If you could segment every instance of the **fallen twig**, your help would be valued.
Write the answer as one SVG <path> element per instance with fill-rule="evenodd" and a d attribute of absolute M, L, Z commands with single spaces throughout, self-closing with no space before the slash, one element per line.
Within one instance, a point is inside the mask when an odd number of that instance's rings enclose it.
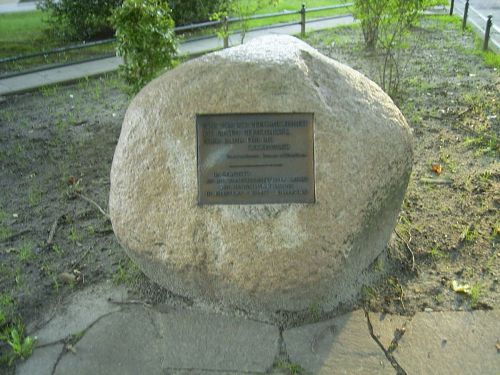
<path fill-rule="evenodd" d="M 96 202 L 80 193 L 81 192 L 75 192 L 75 195 L 80 198 L 86 201 L 91 204 L 99 210 L 99 212 L 109 220 L 110 220 L 110 218 L 109 214 L 100 207 Z"/>
<path fill-rule="evenodd" d="M 421 182 L 431 184 L 447 185 L 451 185 L 453 182 L 453 181 L 449 179 L 439 178 L 426 178 L 424 177 L 420 179 Z"/>
<path fill-rule="evenodd" d="M 411 235 L 410 231 L 408 231 L 409 239 L 408 243 L 400 234 L 395 228 L 394 231 L 398 237 L 405 245 L 408 251 L 410 252 L 412 260 L 412 265 L 411 270 L 414 271 L 415 271 L 415 256 L 413 250 L 410 248 L 409 243 L 410 243 L 412 238 Z"/>
<path fill-rule="evenodd" d="M 52 224 L 46 244 L 49 246 L 52 245 L 54 234 L 55 236 L 55 232 L 58 225 L 58 220 L 59 222 L 60 217 L 57 217 L 53 224 Z"/>

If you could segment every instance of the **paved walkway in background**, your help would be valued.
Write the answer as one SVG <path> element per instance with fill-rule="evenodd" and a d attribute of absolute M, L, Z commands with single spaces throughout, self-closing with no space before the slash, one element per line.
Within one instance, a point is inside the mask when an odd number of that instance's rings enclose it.
<path fill-rule="evenodd" d="M 490 35 L 489 48 L 499 53 L 500 51 L 500 0 L 470 0 L 469 4 L 468 19 L 468 24 L 472 26 L 479 34 L 482 40 L 484 40 L 486 25 L 487 16 L 492 15 L 493 26 L 490 31 Z M 465 6 L 465 0 L 455 0 L 455 13 L 461 17 L 463 17 Z"/>
<path fill-rule="evenodd" d="M 303 374 L 322 375 L 345 374 L 396 374 L 399 369 L 399 374 L 467 374 L 496 375 L 500 374 L 500 352 L 499 311 L 451 312 L 420 312 L 412 317 L 368 313 L 358 310 L 330 320 L 286 330 L 280 335 L 279 328 L 271 324 L 222 313 L 215 313 L 206 307 L 195 305 L 188 307 L 168 302 L 154 306 L 128 299 L 127 291 L 110 283 L 103 283 L 78 292 L 63 306 L 59 306 L 45 317 L 46 324 L 36 329 L 28 328 L 28 334 L 37 336 L 38 342 L 32 356 L 17 366 L 16 375 L 129 375 L 170 375 L 193 374 L 200 375 L 227 374 L 290 374 L 284 369 L 303 368 Z"/>
<path fill-rule="evenodd" d="M 23 2 L 21 3 L 17 1 L 19 0 L 0 0 L 0 13 L 4 13 L 23 12 L 36 10 L 36 3 L 35 1 L 29 2 Z"/>
<path fill-rule="evenodd" d="M 0 79 L 0 96 L 23 92 L 47 85 L 72 81 L 85 77 L 93 76 L 115 71 L 123 61 L 117 57 L 104 59 L 41 71 L 8 78 Z M 499 25 L 492 28 L 490 44 L 491 48 L 500 51 L 500 2 L 496 0 L 485 0 L 476 4 L 471 1 L 472 7 L 470 11 L 469 22 L 484 36 L 485 19 L 488 14 L 493 14 L 494 20 Z M 197 54 L 222 48 L 222 41 L 214 36 L 209 38 L 186 42 L 180 45 L 179 54 Z M 333 19 L 316 21 L 308 21 L 306 25 L 306 32 L 328 28 L 354 22 L 352 16 L 341 16 Z M 286 25 L 272 28 L 248 32 L 246 36 L 245 41 L 267 34 L 285 34 L 294 35 L 300 32 L 300 25 Z M 464 0 L 455 0 L 455 14 L 463 14 Z M 240 41 L 240 35 L 236 34 L 230 37 L 230 45 L 237 45 Z M 15 6 L 33 6 L 33 3 L 22 3 Z M 13 4 L 0 5 L 0 13 L 3 6 L 9 6 Z M 10 0 L 0 0 L 5 2 Z"/>
<path fill-rule="evenodd" d="M 113 57 L 84 63 L 77 64 L 25 74 L 0 80 L 0 95 L 5 95 L 23 92 L 47 85 L 64 82 L 73 81 L 85 77 L 103 74 L 117 70 L 122 61 L 120 57 Z M 215 37 L 212 37 L 183 43 L 179 46 L 179 55 L 187 54 L 188 55 L 197 54 L 222 48 L 222 41 Z M 271 34 L 287 34 L 292 35 L 300 33 L 300 25 L 287 25 L 267 29 L 252 31 L 246 33 L 245 42 L 262 35 Z M 340 25 L 352 23 L 354 21 L 352 16 L 349 15 L 327 20 L 309 21 L 306 25 L 306 31 L 311 31 L 329 28 Z M 241 39 L 240 34 L 235 34 L 230 37 L 230 46 L 239 44 Z"/>

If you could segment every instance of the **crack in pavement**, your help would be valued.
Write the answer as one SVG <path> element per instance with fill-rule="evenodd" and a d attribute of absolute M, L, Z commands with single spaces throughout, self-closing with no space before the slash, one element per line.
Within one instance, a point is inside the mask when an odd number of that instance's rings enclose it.
<path fill-rule="evenodd" d="M 58 344 L 63 344 L 63 347 L 56 360 L 51 371 L 51 375 L 54 375 L 58 365 L 61 360 L 65 354 L 69 351 L 73 352 L 74 348 L 73 348 L 85 335 L 90 329 L 103 319 L 111 315 L 122 311 L 120 310 L 109 312 L 99 317 L 82 330 L 75 334 L 70 334 L 64 338 L 51 343 L 49 343 L 36 347 L 37 348 L 45 347 Z"/>
<path fill-rule="evenodd" d="M 399 364 L 393 355 L 394 350 L 397 348 L 399 340 L 401 339 L 405 332 L 405 328 L 406 324 L 404 325 L 402 329 L 396 329 L 393 340 L 390 345 L 389 349 L 385 349 L 382 343 L 374 333 L 372 324 L 369 316 L 369 312 L 365 309 L 363 309 L 366 317 L 368 328 L 370 335 L 384 353 L 386 357 L 396 371 L 398 375 L 407 375 L 407 373 Z"/>

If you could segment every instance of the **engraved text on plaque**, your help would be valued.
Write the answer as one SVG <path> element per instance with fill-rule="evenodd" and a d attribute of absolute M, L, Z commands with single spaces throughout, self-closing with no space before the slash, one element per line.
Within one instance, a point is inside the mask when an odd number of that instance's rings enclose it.
<path fill-rule="evenodd" d="M 282 113 L 276 114 L 261 113 L 257 114 L 227 114 L 197 115 L 196 123 L 197 131 L 198 204 L 254 204 L 277 203 L 315 203 L 314 168 L 314 137 L 312 113 Z"/>

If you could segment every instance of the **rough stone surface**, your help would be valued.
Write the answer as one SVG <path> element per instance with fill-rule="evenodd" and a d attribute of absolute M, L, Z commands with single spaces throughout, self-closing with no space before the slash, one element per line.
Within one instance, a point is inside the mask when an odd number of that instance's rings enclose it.
<path fill-rule="evenodd" d="M 332 320 L 293 329 L 284 332 L 284 338 L 288 354 L 292 363 L 298 364 L 304 368 L 307 373 L 318 375 L 345 374 L 395 374 L 396 372 L 380 348 L 370 336 L 365 316 L 363 311 L 356 311 Z"/>
<path fill-rule="evenodd" d="M 401 113 L 379 87 L 359 73 L 324 56 L 298 39 L 287 36 L 269 36 L 254 40 L 247 44 L 192 60 L 161 76 L 141 91 L 132 102 L 126 114 L 111 170 L 110 213 L 114 230 L 121 244 L 147 275 L 161 285 L 181 295 L 224 303 L 252 311 L 305 310 L 314 305 L 329 311 L 344 303 L 351 303 L 358 292 L 362 273 L 385 247 L 395 222 L 411 171 L 412 156 L 410 131 Z M 234 205 L 197 206 L 196 114 L 233 113 L 259 113 L 263 112 L 313 112 L 315 117 L 314 143 L 316 204 Z"/>
<path fill-rule="evenodd" d="M 480 374 L 489 375 L 500 374 L 500 355 L 496 346 L 500 341 L 500 331 L 499 327 L 500 313 L 497 309 L 493 311 L 452 312 L 417 313 L 407 326 L 406 331 L 393 355 L 402 368 L 413 374 Z"/>
<path fill-rule="evenodd" d="M 56 368 L 56 375 L 71 374 L 75 375 L 94 374 L 118 375 L 135 374 L 161 375 L 189 373 L 202 374 L 219 371 L 229 373 L 263 373 L 272 366 L 274 358 L 278 351 L 277 341 L 279 336 L 278 329 L 270 325 L 233 317 L 181 310 L 173 310 L 168 313 L 160 313 L 152 309 L 135 305 L 105 317 L 95 324 L 75 346 L 76 354 L 66 353 Z"/>

